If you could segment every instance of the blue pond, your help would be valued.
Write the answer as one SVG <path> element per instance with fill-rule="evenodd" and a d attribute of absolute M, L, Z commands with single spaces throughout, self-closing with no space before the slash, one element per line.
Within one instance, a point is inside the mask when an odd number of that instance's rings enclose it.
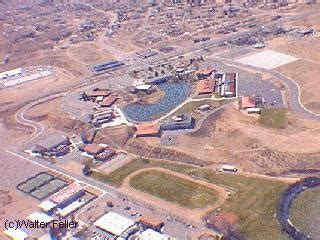
<path fill-rule="evenodd" d="M 161 90 L 165 92 L 165 96 L 156 104 L 143 104 L 133 103 L 126 106 L 123 110 L 126 117 L 130 120 L 135 122 L 139 122 L 150 121 L 156 119 L 161 114 L 167 113 L 187 99 L 190 93 L 190 86 L 185 83 L 165 83 L 158 85 Z"/>

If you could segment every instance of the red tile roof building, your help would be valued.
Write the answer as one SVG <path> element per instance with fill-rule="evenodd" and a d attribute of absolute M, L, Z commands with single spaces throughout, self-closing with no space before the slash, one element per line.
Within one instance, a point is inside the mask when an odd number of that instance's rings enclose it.
<path fill-rule="evenodd" d="M 160 126 L 156 124 L 140 124 L 136 126 L 137 130 L 135 135 L 137 136 L 135 137 L 159 137 L 161 134 Z"/>
<path fill-rule="evenodd" d="M 106 90 L 95 90 L 97 91 L 93 91 L 89 93 L 86 93 L 86 95 L 90 98 L 102 97 L 106 97 L 110 95 L 111 93 L 110 91 Z"/>
<path fill-rule="evenodd" d="M 147 216 L 144 216 L 140 218 L 139 221 L 145 228 L 150 228 L 157 231 L 160 231 L 163 226 L 164 226 L 164 222 L 158 219 Z"/>
<path fill-rule="evenodd" d="M 198 79 L 204 79 L 210 77 L 211 75 L 214 71 L 214 69 L 208 68 L 204 68 L 206 69 L 201 69 L 196 72 Z"/>
<path fill-rule="evenodd" d="M 205 80 L 200 80 L 197 84 L 196 90 L 198 94 L 210 94 L 214 92 L 214 87 L 215 83 L 214 80 L 208 79 L 203 79 Z"/>
<path fill-rule="evenodd" d="M 256 107 L 255 97 L 247 96 L 245 96 L 241 98 L 241 109 L 254 108 Z"/>
<path fill-rule="evenodd" d="M 110 107 L 117 101 L 118 97 L 114 96 L 109 96 L 105 98 L 100 104 L 100 106 L 105 107 Z"/>
<path fill-rule="evenodd" d="M 89 154 L 94 155 L 94 156 L 99 154 L 105 150 L 105 147 L 102 147 L 97 144 L 93 143 L 91 144 L 89 144 L 84 147 L 84 151 L 88 153 Z"/>
<path fill-rule="evenodd" d="M 77 183 L 72 183 L 51 196 L 50 199 L 50 200 L 58 205 L 62 205 L 69 201 L 70 201 L 76 198 L 85 192 L 84 191 L 84 190 L 82 186 L 81 186 Z"/>

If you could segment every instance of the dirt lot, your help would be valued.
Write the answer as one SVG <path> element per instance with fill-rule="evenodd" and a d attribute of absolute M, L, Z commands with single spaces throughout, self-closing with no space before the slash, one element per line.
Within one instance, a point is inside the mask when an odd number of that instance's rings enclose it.
<path fill-rule="evenodd" d="M 82 63 L 89 64 L 97 63 L 114 59 L 114 56 L 110 53 L 94 42 L 89 43 L 85 42 L 86 43 L 80 43 L 76 45 L 71 46 L 68 50 L 68 54 L 69 54 L 74 58 L 82 62 Z"/>
<path fill-rule="evenodd" d="M 305 107 L 310 110 L 316 113 L 320 113 L 320 98 L 319 94 L 320 88 L 317 77 L 320 73 L 320 62 L 319 60 L 319 64 L 305 60 L 301 60 L 278 68 L 278 72 L 279 71 L 292 79 L 300 86 L 301 92 L 301 100 Z M 318 58 L 320 59 L 320 54 Z M 320 53 L 320 47 L 319 50 Z"/>
<path fill-rule="evenodd" d="M 288 126 L 283 130 L 266 128 L 260 125 L 258 117 L 250 116 L 242 113 L 237 110 L 235 106 L 228 106 L 225 111 L 221 111 L 213 115 L 206 120 L 198 131 L 194 133 L 177 136 L 178 145 L 165 148 L 173 149 L 187 154 L 210 163 L 231 163 L 249 171 L 264 173 L 272 173 L 279 172 L 290 169 L 294 167 L 303 167 L 298 164 L 312 158 L 307 154 L 318 154 L 320 140 L 319 135 L 320 127 L 319 123 L 299 119 L 289 112 L 288 115 Z M 154 139 L 147 140 L 149 144 L 159 146 L 159 139 Z M 312 164 L 319 165 L 319 161 L 315 160 L 314 162 L 310 161 L 307 163 L 311 166 Z"/>
<path fill-rule="evenodd" d="M 36 99 L 42 96 L 45 96 L 50 93 L 54 93 L 64 91 L 69 87 L 75 84 L 76 78 L 64 70 L 55 68 L 54 72 L 54 76 L 46 77 L 48 78 L 43 78 L 33 81 L 28 82 L 14 87 L 0 90 L 0 105 L 2 109 L 12 108 L 12 107 L 26 102 L 32 99 Z"/>
<path fill-rule="evenodd" d="M 39 201 L 21 192 L 16 190 L 16 185 L 20 183 L 30 177 L 44 170 L 44 169 L 15 157 L 10 154 L 6 153 L 3 149 L 0 148 L 0 157 L 1 161 L 0 170 L 0 223 L 2 227 L 0 233 L 0 239 L 5 239 L 3 233 L 3 226 L 5 220 L 10 219 L 24 219 L 37 208 Z"/>
<path fill-rule="evenodd" d="M 320 15 L 308 15 L 298 20 L 288 23 L 289 26 L 294 27 L 307 27 L 320 28 Z M 309 10 L 318 11 L 316 10 L 320 11 L 320 7 L 319 4 L 317 5 L 303 6 L 302 9 Z"/>
<path fill-rule="evenodd" d="M 320 39 L 319 35 L 300 38 L 296 37 L 289 38 L 289 37 L 284 38 L 284 37 L 275 39 L 269 43 L 268 49 L 291 55 L 300 59 L 298 61 L 278 67 L 276 70 L 286 75 L 296 81 L 301 88 L 302 98 L 302 102 L 305 106 L 307 108 L 317 113 L 320 113 L 320 107 L 319 88 L 317 78 L 320 70 Z M 314 16 L 305 20 L 298 21 L 299 25 L 304 24 L 308 27 L 319 28 L 320 24 L 320 16 Z"/>
<path fill-rule="evenodd" d="M 69 115 L 61 110 L 61 106 L 62 100 L 59 98 L 35 106 L 27 111 L 25 115 L 28 119 L 38 122 L 41 122 L 48 129 L 56 129 L 65 132 L 69 134 L 80 133 L 81 129 L 85 126 L 81 121 L 75 120 Z"/>

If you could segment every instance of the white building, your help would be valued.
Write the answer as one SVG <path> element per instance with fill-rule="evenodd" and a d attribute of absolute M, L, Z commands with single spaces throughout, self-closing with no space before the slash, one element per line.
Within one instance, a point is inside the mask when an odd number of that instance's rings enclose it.
<path fill-rule="evenodd" d="M 117 239 L 117 238 L 129 236 L 135 229 L 136 226 L 134 221 L 130 219 L 113 212 L 108 212 L 108 213 L 99 218 L 94 224 L 97 228 L 99 230 L 101 230 L 101 233 L 113 239 Z"/>
<path fill-rule="evenodd" d="M 15 76 L 21 74 L 22 74 L 22 68 L 19 68 L 11 70 L 4 72 L 0 73 L 0 79 L 4 79 Z"/>
<path fill-rule="evenodd" d="M 148 229 L 146 230 L 139 235 L 137 239 L 140 240 L 173 240 L 175 239 L 168 236 L 158 232 L 151 229 Z"/>
<path fill-rule="evenodd" d="M 27 239 L 28 235 L 26 232 L 18 228 L 19 229 L 10 228 L 9 229 L 4 231 L 4 234 L 11 239 L 16 240 L 23 240 Z"/>

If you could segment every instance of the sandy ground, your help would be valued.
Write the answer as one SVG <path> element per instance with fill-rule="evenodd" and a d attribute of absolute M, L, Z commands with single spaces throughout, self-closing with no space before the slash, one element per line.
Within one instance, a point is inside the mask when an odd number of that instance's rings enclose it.
<path fill-rule="evenodd" d="M 24 219 L 37 208 L 37 205 L 41 202 L 21 192 L 16 190 L 17 184 L 38 173 L 43 170 L 43 169 L 32 164 L 21 160 L 9 154 L 4 152 L 4 149 L 0 148 L 0 156 L 1 160 L 0 171 L 0 222 L 1 226 L 0 233 L 0 239 L 6 239 L 3 234 L 3 230 L 4 222 L 8 219 Z"/>
<path fill-rule="evenodd" d="M 40 79 L 22 84 L 14 87 L 0 90 L 0 105 L 2 109 L 12 108 L 12 106 L 21 104 L 32 99 L 36 99 L 41 96 L 44 96 L 49 93 L 55 92 L 64 91 L 73 84 L 76 79 L 74 76 L 68 73 L 64 70 L 55 68 L 54 71 L 54 75 L 49 77 Z"/>
<path fill-rule="evenodd" d="M 268 43 L 268 49 L 281 52 L 299 58 L 305 59 L 311 61 L 319 62 L 320 60 L 320 44 L 319 39 L 315 36 L 308 36 L 310 37 L 294 38 L 277 38 L 269 42 Z"/>
<path fill-rule="evenodd" d="M 259 126 L 258 117 L 250 116 L 239 111 L 235 105 L 228 107 L 223 111 L 217 113 L 207 119 L 196 133 L 182 135 L 178 135 L 176 141 L 178 145 L 165 148 L 173 149 L 212 163 L 225 163 L 234 164 L 239 167 L 247 170 L 251 172 L 259 172 L 259 173 L 290 169 L 290 166 L 296 166 L 303 155 L 312 153 L 316 155 L 319 151 L 320 137 L 320 125 L 319 123 L 298 118 L 289 112 L 288 117 L 289 126 L 285 129 L 269 129 Z M 155 140 L 148 140 L 148 144 L 159 145 L 159 139 Z M 309 157 L 305 156 L 306 160 Z"/>
<path fill-rule="evenodd" d="M 89 64 L 98 63 L 114 59 L 114 56 L 96 43 L 97 42 L 93 42 L 87 43 L 89 42 L 83 42 L 85 43 L 80 43 L 76 45 L 72 45 L 68 50 L 67 53 L 76 59 L 82 62 L 82 63 Z"/>
<path fill-rule="evenodd" d="M 276 69 L 280 72 L 284 74 L 292 79 L 300 86 L 301 92 L 301 100 L 305 107 L 310 110 L 316 113 L 320 113 L 320 95 L 318 94 L 320 90 L 319 80 L 317 76 L 319 76 L 320 72 L 320 63 L 310 62 L 307 60 L 301 60 Z"/>
<path fill-rule="evenodd" d="M 72 119 L 72 117 L 61 109 L 62 100 L 61 98 L 57 98 L 41 104 L 37 105 L 30 109 L 25 113 L 25 117 L 31 120 L 42 123 L 48 130 L 52 129 L 53 130 L 57 129 L 66 133 L 71 134 L 79 133 L 84 125 L 83 123 L 77 120 Z"/>
<path fill-rule="evenodd" d="M 280 51 L 298 58 L 301 58 L 297 61 L 292 63 L 278 67 L 276 70 L 284 74 L 294 80 L 300 86 L 301 90 L 301 100 L 305 107 L 317 113 L 320 113 L 320 103 L 318 78 L 320 71 L 320 39 L 315 36 L 308 36 L 310 37 L 298 38 L 282 38 L 275 40 L 271 41 L 268 47 L 270 49 Z M 319 19 L 318 19 L 320 24 L 320 17 Z"/>

